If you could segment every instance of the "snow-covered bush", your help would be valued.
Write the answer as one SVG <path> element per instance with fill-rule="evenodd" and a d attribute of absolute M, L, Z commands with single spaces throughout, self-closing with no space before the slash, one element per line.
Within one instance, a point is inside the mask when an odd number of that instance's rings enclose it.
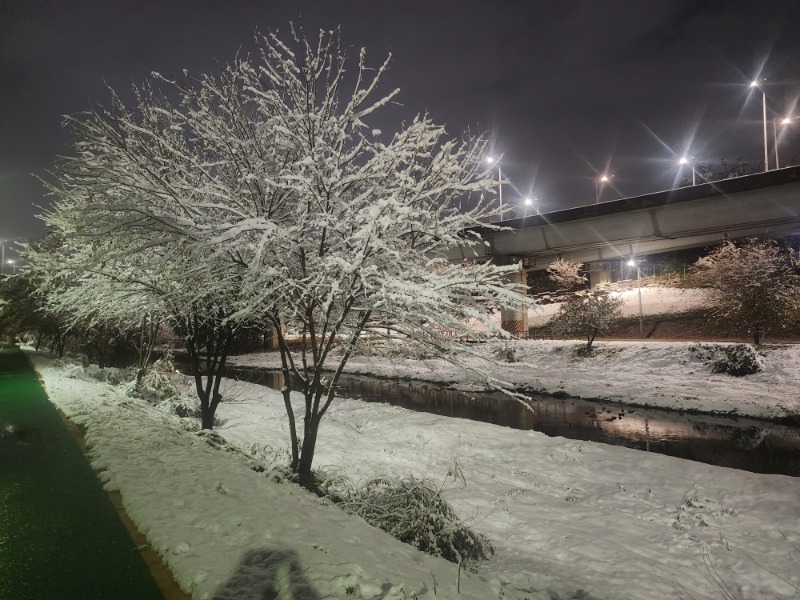
<path fill-rule="evenodd" d="M 751 345 L 746 344 L 724 345 L 706 345 L 700 344 L 689 349 L 698 354 L 700 358 L 707 362 L 711 363 L 711 369 L 713 373 L 726 374 L 739 377 L 757 373 L 763 370 L 764 363 L 763 358 Z"/>
<path fill-rule="evenodd" d="M 623 302 L 621 298 L 614 296 L 607 292 L 592 291 L 594 292 L 579 292 L 573 295 L 561 305 L 559 311 L 551 321 L 549 325 L 554 334 L 566 337 L 577 336 L 586 337 L 587 341 L 586 350 L 591 349 L 593 341 L 597 335 L 608 330 L 612 323 L 621 316 L 620 307 Z"/>
<path fill-rule="evenodd" d="M 425 480 L 409 477 L 397 479 L 388 477 L 377 477 L 355 487 L 345 478 L 333 478 L 323 482 L 321 486 L 327 497 L 348 513 L 360 516 L 368 523 L 381 529 L 401 541 L 409 544 L 424 552 L 456 563 L 480 561 L 490 557 L 494 551 L 488 539 L 465 526 L 453 509 L 442 497 L 441 490 Z"/>
<path fill-rule="evenodd" d="M 399 338 L 392 339 L 378 338 L 364 338 L 359 340 L 354 346 L 353 354 L 358 356 L 365 357 L 394 358 L 407 358 L 419 360 L 424 360 L 438 357 L 435 353 L 424 347 L 418 345 L 406 343 L 405 339 Z"/>
<path fill-rule="evenodd" d="M 197 420 L 199 422 L 202 418 L 202 413 L 200 403 L 196 396 L 174 395 L 160 402 L 156 405 L 160 410 L 179 417 L 183 419 Z M 214 414 L 214 426 L 219 426 L 222 422 Z"/>
<path fill-rule="evenodd" d="M 155 362 L 140 379 L 131 392 L 131 394 L 151 402 L 160 402 L 176 396 L 178 392 L 172 380 L 172 375 L 175 370 L 171 355 L 168 355 L 163 358 Z"/>
<path fill-rule="evenodd" d="M 514 348 L 503 346 L 495 349 L 495 356 L 499 359 L 505 362 L 512 363 L 518 362 L 516 357 Z"/>
<path fill-rule="evenodd" d="M 798 320 L 800 313 L 800 278 L 795 271 L 789 253 L 774 241 L 752 239 L 741 245 L 727 242 L 696 262 L 693 277 L 695 284 L 708 290 L 708 301 L 712 317 L 751 335 L 754 344 L 759 345 L 766 333 L 784 328 Z"/>
<path fill-rule="evenodd" d="M 113 386 L 122 385 L 130 381 L 133 376 L 133 372 L 129 369 L 123 369 L 111 367 L 103 368 L 89 362 L 83 357 L 82 363 L 76 362 L 75 357 L 54 360 L 53 364 L 63 370 L 67 377 L 89 381 L 97 381 L 109 384 Z"/>
<path fill-rule="evenodd" d="M 571 290 L 586 283 L 587 278 L 581 271 L 583 267 L 583 263 L 566 260 L 560 258 L 551 263 L 547 270 L 549 279 L 557 285 L 559 290 Z"/>

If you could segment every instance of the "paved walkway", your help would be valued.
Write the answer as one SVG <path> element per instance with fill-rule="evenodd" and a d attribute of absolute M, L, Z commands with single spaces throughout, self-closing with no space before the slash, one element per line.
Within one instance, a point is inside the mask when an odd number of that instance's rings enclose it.
<path fill-rule="evenodd" d="M 107 495 L 53 406 L 49 401 L 31 366 L 20 350 L 14 346 L 1 346 L 0 351 L 0 599 L 19 600 L 163 600 L 162 595 Z"/>

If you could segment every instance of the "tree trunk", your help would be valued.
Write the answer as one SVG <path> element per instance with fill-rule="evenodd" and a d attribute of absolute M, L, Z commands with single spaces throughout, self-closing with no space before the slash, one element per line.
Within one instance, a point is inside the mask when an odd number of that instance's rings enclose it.
<path fill-rule="evenodd" d="M 291 453 L 292 457 L 290 467 L 292 471 L 297 471 L 299 464 L 299 455 L 298 440 L 294 412 L 291 405 L 291 388 L 289 384 L 285 382 L 282 393 L 289 422 L 290 433 Z M 290 376 L 288 370 L 284 370 L 284 381 L 288 382 Z"/>
<path fill-rule="evenodd" d="M 587 336 L 587 345 L 586 347 L 587 351 L 591 350 L 593 342 L 596 337 L 598 333 L 598 329 L 594 328 L 591 333 Z"/>
<path fill-rule="evenodd" d="M 206 430 L 213 430 L 214 413 L 206 403 L 202 403 L 201 406 L 201 429 Z"/>
<path fill-rule="evenodd" d="M 754 343 L 757 347 L 760 343 L 761 337 L 761 331 L 760 324 L 756 323 L 753 331 Z"/>
<path fill-rule="evenodd" d="M 316 482 L 311 472 L 319 427 L 319 416 L 315 415 L 311 415 L 310 419 L 304 421 L 304 434 L 301 453 L 297 471 L 299 478 L 299 482 L 302 486 L 313 490 Z"/>

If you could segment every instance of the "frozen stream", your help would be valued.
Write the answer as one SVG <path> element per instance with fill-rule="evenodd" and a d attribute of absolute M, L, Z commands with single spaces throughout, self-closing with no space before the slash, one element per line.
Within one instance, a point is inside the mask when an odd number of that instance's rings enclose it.
<path fill-rule="evenodd" d="M 609 403 L 601 403 L 572 398 L 556 398 L 540 395 L 531 396 L 529 402 L 530 409 L 500 393 L 465 393 L 421 382 L 386 380 L 363 376 L 342 376 L 338 386 L 341 396 L 369 402 L 382 402 L 412 410 L 480 421 L 518 429 L 539 431 L 548 435 L 613 444 L 721 466 L 756 472 L 800 476 L 800 429 L 755 420 L 684 414 L 664 410 L 632 408 Z M 284 385 L 281 372 L 260 368 L 230 367 L 227 372 L 230 377 L 279 389 Z"/>

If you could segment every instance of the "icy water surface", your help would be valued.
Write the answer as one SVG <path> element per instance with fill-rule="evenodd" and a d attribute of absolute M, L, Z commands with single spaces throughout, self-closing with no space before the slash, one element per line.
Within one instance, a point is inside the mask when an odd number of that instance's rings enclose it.
<path fill-rule="evenodd" d="M 464 418 L 518 429 L 539 431 L 548 435 L 613 444 L 721 466 L 756 472 L 800 476 L 800 429 L 754 420 L 683 414 L 659 409 L 635 409 L 619 405 L 568 398 L 564 399 L 540 395 L 531 396 L 525 405 L 500 393 L 467 393 L 420 382 L 383 380 L 364 376 L 342 376 L 339 384 L 340 396 L 371 402 L 381 402 L 409 409 L 451 417 Z M 277 389 L 283 387 L 283 375 L 277 371 L 254 368 L 233 367 L 228 369 L 228 376 Z"/>

